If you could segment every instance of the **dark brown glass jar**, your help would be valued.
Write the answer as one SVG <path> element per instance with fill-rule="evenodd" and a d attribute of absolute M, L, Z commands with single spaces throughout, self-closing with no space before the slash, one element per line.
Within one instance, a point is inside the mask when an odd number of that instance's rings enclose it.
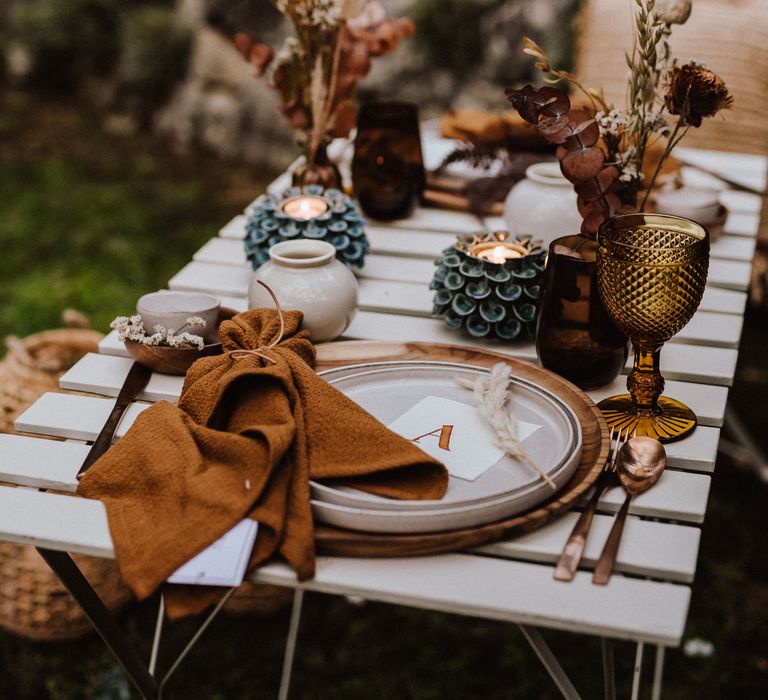
<path fill-rule="evenodd" d="M 581 235 L 573 235 L 555 239 L 550 245 L 546 264 L 544 288 L 539 305 L 536 332 L 536 349 L 540 364 L 584 389 L 602 386 L 616 378 L 626 361 L 628 353 L 627 339 L 615 326 L 609 317 L 599 297 L 596 276 L 596 262 L 597 242 Z"/>
<path fill-rule="evenodd" d="M 425 179 L 421 148 L 417 108 L 415 104 L 399 102 L 382 102 L 363 105 L 358 116 L 358 127 L 352 164 L 352 179 L 355 196 L 364 212 L 370 217 L 384 220 L 408 217 L 424 189 Z"/>

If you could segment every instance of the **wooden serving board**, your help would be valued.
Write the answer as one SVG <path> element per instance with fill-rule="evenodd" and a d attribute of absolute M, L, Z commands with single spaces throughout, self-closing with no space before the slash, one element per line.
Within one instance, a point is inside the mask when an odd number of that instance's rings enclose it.
<path fill-rule="evenodd" d="M 488 367 L 502 361 L 513 367 L 515 375 L 531 381 L 555 393 L 573 409 L 581 425 L 583 442 L 581 461 L 570 481 L 552 498 L 533 509 L 505 520 L 474 527 L 434 533 L 396 534 L 363 533 L 324 525 L 315 526 L 315 539 L 318 550 L 325 554 L 341 556 L 370 557 L 412 556 L 461 550 L 528 532 L 544 525 L 571 508 L 596 480 L 608 456 L 610 446 L 608 429 L 599 410 L 587 395 L 568 381 L 543 368 L 499 353 L 478 348 L 436 344 L 365 341 L 345 341 L 318 345 L 316 370 L 320 371 L 335 367 L 376 362 L 418 360 L 441 361 Z"/>

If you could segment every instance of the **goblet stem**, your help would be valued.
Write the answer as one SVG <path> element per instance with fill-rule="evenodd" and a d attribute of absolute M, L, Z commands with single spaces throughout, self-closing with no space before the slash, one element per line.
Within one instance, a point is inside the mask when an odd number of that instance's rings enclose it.
<path fill-rule="evenodd" d="M 665 385 L 664 379 L 660 371 L 660 353 L 662 345 L 639 342 L 633 340 L 632 343 L 635 354 L 633 368 L 628 377 L 627 388 L 632 398 L 633 414 L 639 417 L 652 418 L 658 416 L 661 412 L 658 402 Z"/>

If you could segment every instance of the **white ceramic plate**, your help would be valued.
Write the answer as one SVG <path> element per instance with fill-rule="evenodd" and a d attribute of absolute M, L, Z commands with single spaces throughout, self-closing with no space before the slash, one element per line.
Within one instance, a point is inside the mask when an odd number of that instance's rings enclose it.
<path fill-rule="evenodd" d="M 318 520 L 346 528 L 377 532 L 422 532 L 452 529 L 489 522 L 513 515 L 530 508 L 553 495 L 551 487 L 530 467 L 508 457 L 504 457 L 473 481 L 450 477 L 447 491 L 442 500 L 416 501 L 387 499 L 347 487 L 312 482 L 313 509 Z M 475 379 L 488 371 L 484 368 L 448 363 L 420 361 L 400 361 L 343 367 L 322 373 L 323 377 L 385 424 L 389 424 L 426 396 L 437 396 L 472 405 L 474 400 L 470 391 L 458 385 L 454 378 Z M 579 463 L 581 451 L 581 429 L 574 412 L 553 393 L 526 380 L 513 379 L 513 410 L 516 418 L 542 426 L 521 444 L 529 457 L 553 479 L 558 489 L 566 483 Z"/>

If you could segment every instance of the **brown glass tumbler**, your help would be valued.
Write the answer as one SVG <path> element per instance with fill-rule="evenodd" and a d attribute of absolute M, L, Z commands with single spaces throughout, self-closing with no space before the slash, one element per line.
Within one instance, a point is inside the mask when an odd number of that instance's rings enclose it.
<path fill-rule="evenodd" d="M 597 242 L 581 235 L 573 235 L 555 239 L 550 245 L 545 271 L 544 289 L 539 303 L 536 334 L 536 348 L 539 361 L 542 366 L 555 372 L 584 389 L 602 386 L 616 378 L 626 362 L 628 351 L 627 338 L 617 329 L 603 305 L 597 288 L 596 267 Z"/>
<path fill-rule="evenodd" d="M 407 217 L 424 190 L 425 180 L 418 120 L 418 110 L 415 104 L 400 102 L 378 102 L 362 105 L 358 117 L 358 126 L 352 168 L 352 180 L 355 194 L 363 211 L 372 218 L 384 220 Z"/>

